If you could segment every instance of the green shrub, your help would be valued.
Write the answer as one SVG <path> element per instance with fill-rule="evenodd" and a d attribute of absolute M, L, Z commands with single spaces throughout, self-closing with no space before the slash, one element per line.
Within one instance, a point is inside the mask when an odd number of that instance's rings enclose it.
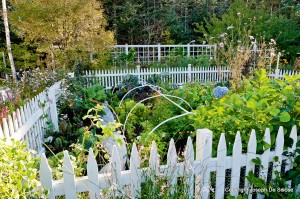
<path fill-rule="evenodd" d="M 31 153 L 27 149 L 26 145 L 14 140 L 13 139 L 11 143 L 7 143 L 5 140 L 1 139 L 0 142 L 0 185 L 0 192 L 1 198 L 46 198 L 44 194 L 37 191 L 38 181 L 37 182 L 38 172 L 37 168 L 38 164 L 38 159 L 33 157 Z"/>
<path fill-rule="evenodd" d="M 194 120 L 193 125 L 196 129 L 203 128 L 209 128 L 212 132 L 217 141 L 221 133 L 226 133 L 226 139 L 229 144 L 229 146 L 233 144 L 236 132 L 240 131 L 245 146 L 250 136 L 251 128 L 256 130 L 258 140 L 263 140 L 264 130 L 270 127 L 272 144 L 274 142 L 279 126 L 283 126 L 286 132 L 290 132 L 293 125 L 299 125 L 300 117 L 299 118 L 300 104 L 300 82 L 298 80 L 300 76 L 286 76 L 284 80 L 272 80 L 268 78 L 265 70 L 259 70 L 252 79 L 245 79 L 237 92 L 229 91 L 229 93 L 221 98 L 213 98 L 211 101 L 199 106 L 194 112 L 197 116 L 191 115 L 190 118 Z M 258 149 L 262 149 L 263 143 L 259 141 Z M 215 146 L 218 142 L 214 142 Z"/>

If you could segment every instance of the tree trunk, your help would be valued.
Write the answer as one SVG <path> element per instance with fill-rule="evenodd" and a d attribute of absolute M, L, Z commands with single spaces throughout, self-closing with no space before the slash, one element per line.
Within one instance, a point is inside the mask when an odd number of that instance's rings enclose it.
<path fill-rule="evenodd" d="M 6 0 L 2 0 L 3 17 L 5 30 L 6 39 L 6 43 L 9 59 L 11 67 L 12 75 L 13 79 L 16 80 L 16 74 L 14 62 L 11 49 L 10 30 L 9 32 L 8 18 L 7 11 Z"/>

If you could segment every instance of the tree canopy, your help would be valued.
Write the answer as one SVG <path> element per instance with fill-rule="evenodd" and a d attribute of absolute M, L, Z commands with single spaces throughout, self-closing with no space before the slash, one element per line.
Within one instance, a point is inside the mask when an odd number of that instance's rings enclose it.
<path fill-rule="evenodd" d="M 59 0 L 55 1 L 49 0 L 37 0 L 33 1 L 27 0 L 12 0 L 11 2 L 13 9 L 10 13 L 12 26 L 15 32 L 27 42 L 37 44 L 37 51 L 52 54 L 54 59 L 59 59 L 63 64 L 74 58 L 79 58 L 83 54 L 91 52 L 97 52 L 105 49 L 114 43 L 114 40 L 112 32 L 106 30 L 107 23 L 102 10 L 101 5 L 97 0 L 69 0 L 71 1 Z"/>
<path fill-rule="evenodd" d="M 32 67 L 45 61 L 49 65 L 53 64 L 70 65 L 76 60 L 89 62 L 90 53 L 101 55 L 114 43 L 121 44 L 186 44 L 193 40 L 197 43 L 207 42 L 211 43 L 215 42 L 206 38 L 215 38 L 226 32 L 228 27 L 235 27 L 229 31 L 238 39 L 243 31 L 247 31 L 256 38 L 260 35 L 264 40 L 276 39 L 278 50 L 284 51 L 283 56 L 292 62 L 300 51 L 300 7 L 297 0 L 179 0 L 102 0 L 59 0 L 55 1 L 47 0 L 9 0 L 9 19 L 11 26 L 13 54 L 19 55 L 15 58 L 17 68 L 24 67 Z"/>

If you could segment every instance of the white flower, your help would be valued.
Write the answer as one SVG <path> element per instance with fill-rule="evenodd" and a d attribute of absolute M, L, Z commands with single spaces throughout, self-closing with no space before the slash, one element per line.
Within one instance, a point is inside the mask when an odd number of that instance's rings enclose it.
<path fill-rule="evenodd" d="M 220 42 L 222 43 L 219 43 L 219 45 L 222 49 L 224 47 L 224 43 Z"/>
<path fill-rule="evenodd" d="M 205 45 L 206 43 L 206 41 L 203 41 L 202 44 Z"/>
<path fill-rule="evenodd" d="M 238 48 L 238 52 L 244 52 L 243 46 L 242 48 L 241 46 L 239 50 Z"/>
<path fill-rule="evenodd" d="M 238 16 L 242 14 L 240 13 L 239 11 L 237 14 Z"/>
<path fill-rule="evenodd" d="M 274 39 L 271 39 L 271 44 L 277 45 L 276 44 L 276 43 Z"/>
<path fill-rule="evenodd" d="M 274 48 L 271 48 L 271 51 L 270 56 L 273 57 L 275 56 L 275 52 Z"/>
<path fill-rule="evenodd" d="M 221 37 L 225 37 L 227 34 L 228 33 L 223 33 L 219 36 Z"/>
<path fill-rule="evenodd" d="M 214 37 L 210 37 L 210 40 L 214 39 Z"/>
<path fill-rule="evenodd" d="M 236 42 L 241 43 L 241 41 L 239 40 Z"/>
<path fill-rule="evenodd" d="M 229 30 L 234 28 L 234 26 L 229 26 L 228 25 L 227 30 Z"/>
<path fill-rule="evenodd" d="M 208 34 L 204 34 L 204 37 L 208 36 L 206 35 Z"/>
<path fill-rule="evenodd" d="M 250 35 L 250 37 L 249 35 L 250 40 L 254 40 L 254 37 Z"/>

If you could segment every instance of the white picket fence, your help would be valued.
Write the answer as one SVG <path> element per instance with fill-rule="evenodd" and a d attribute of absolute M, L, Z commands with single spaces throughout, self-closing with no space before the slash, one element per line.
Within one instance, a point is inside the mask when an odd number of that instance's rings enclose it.
<path fill-rule="evenodd" d="M 117 63 L 120 65 L 126 65 L 126 62 L 120 63 L 122 54 L 128 55 L 131 50 L 134 50 L 135 54 L 134 61 L 135 64 L 139 63 L 143 65 L 144 64 L 158 63 L 164 60 L 169 60 L 172 55 L 177 55 L 181 53 L 187 57 L 195 58 L 201 56 L 206 56 L 213 59 L 217 59 L 216 58 L 217 45 L 200 45 L 196 44 L 176 45 L 163 45 L 159 44 L 155 45 L 124 45 L 117 45 L 113 46 L 113 50 L 112 54 L 114 62 L 113 63 L 114 67 Z"/>
<path fill-rule="evenodd" d="M 230 76 L 230 71 L 225 67 L 192 67 L 189 63 L 188 67 L 156 68 L 142 68 L 138 67 L 130 69 L 124 69 L 102 70 L 86 71 L 85 80 L 88 87 L 97 83 L 106 88 L 111 88 L 119 84 L 129 75 L 133 75 L 138 77 L 141 82 L 146 82 L 148 78 L 152 77 L 155 75 L 159 77 L 163 82 L 170 83 L 174 85 L 181 85 L 185 83 L 192 82 L 216 82 L 227 81 Z"/>
<path fill-rule="evenodd" d="M 2 122 L 0 125 L 0 138 L 5 138 L 8 140 L 12 139 L 26 141 L 29 149 L 37 152 L 36 156 L 40 156 L 44 152 L 45 152 L 43 144 L 44 135 L 45 129 L 47 126 L 46 121 L 51 120 L 55 127 L 55 129 L 58 129 L 58 119 L 56 105 L 56 93 L 59 88 L 60 83 L 58 82 L 49 88 L 45 90 L 36 96 L 23 106 L 19 108 L 6 118 L 2 118 Z"/>
<path fill-rule="evenodd" d="M 85 81 L 85 86 L 89 87 L 95 84 L 99 84 L 107 89 L 113 88 L 113 87 L 118 85 L 129 75 L 137 76 L 140 82 L 145 82 L 151 77 L 155 75 L 159 77 L 163 81 L 161 82 L 169 83 L 173 85 L 181 85 L 185 83 L 194 82 L 216 82 L 229 81 L 231 74 L 230 70 L 226 67 L 192 67 L 189 63 L 188 67 L 154 68 L 141 68 L 138 66 L 134 69 L 135 68 L 127 69 L 95 70 L 90 70 L 85 72 L 86 75 L 83 76 Z M 295 75 L 300 74 L 300 71 L 293 71 L 276 69 L 268 75 L 269 78 L 284 79 L 285 75 L 291 76 Z"/>
<path fill-rule="evenodd" d="M 268 75 L 268 77 L 274 79 L 274 78 L 277 79 L 284 79 L 284 77 L 285 75 L 290 76 L 299 75 L 300 73 L 300 71 L 283 70 L 279 69 L 275 69 L 274 73 Z"/>
<path fill-rule="evenodd" d="M 111 168 L 111 172 L 104 174 L 98 174 L 99 169 L 92 150 L 89 150 L 87 169 L 87 176 L 81 177 L 76 177 L 67 151 L 64 151 L 63 170 L 63 179 L 57 180 L 52 180 L 52 171 L 44 154 L 42 156 L 40 168 L 40 173 L 41 185 L 50 190 L 50 194 L 47 198 L 56 198 L 54 196 L 65 195 L 66 199 L 72 199 L 77 198 L 77 193 L 82 192 L 88 192 L 89 198 L 115 198 L 118 196 L 123 196 L 123 198 L 139 198 L 141 195 L 141 184 L 149 179 L 154 183 L 156 178 L 167 177 L 167 186 L 163 191 L 169 190 L 172 195 L 176 192 L 176 186 L 179 176 L 185 185 L 184 193 L 180 193 L 180 195 L 186 194 L 190 198 L 209 198 L 212 194 L 217 199 L 223 199 L 226 193 L 236 197 L 242 190 L 249 194 L 249 198 L 252 198 L 251 185 L 245 178 L 245 187 L 240 187 L 241 176 L 241 168 L 246 166 L 246 176 L 250 170 L 254 172 L 255 164 L 251 161 L 255 158 L 260 158 L 263 167 L 259 170 L 259 175 L 266 183 L 269 173 L 271 173 L 271 178 L 275 178 L 275 171 L 281 172 L 283 166 L 285 171 L 290 170 L 293 160 L 282 155 L 284 148 L 284 132 L 281 126 L 276 138 L 275 150 L 265 149 L 263 154 L 257 154 L 257 143 L 256 134 L 253 129 L 251 133 L 246 153 L 242 153 L 242 142 L 240 132 L 237 132 L 233 146 L 232 156 L 227 156 L 226 135 L 223 133 L 220 138 L 217 150 L 217 157 L 212 157 L 212 132 L 207 129 L 203 129 L 197 130 L 196 145 L 196 152 L 194 149 L 192 140 L 189 136 L 185 149 L 183 162 L 179 162 L 178 157 L 173 139 L 171 139 L 167 156 L 167 164 L 160 166 L 160 160 L 155 142 L 152 142 L 148 168 L 140 168 L 140 158 L 136 145 L 133 144 L 129 165 L 129 170 L 121 170 L 121 164 L 116 145 L 114 146 L 112 156 L 110 160 Z M 291 152 L 295 151 L 297 140 L 297 128 L 295 125 L 290 132 L 290 137 L 293 141 L 292 146 L 287 150 Z M 264 136 L 264 142 L 271 144 L 270 130 L 266 129 Z M 225 184 L 226 176 L 225 174 L 227 169 L 231 169 L 230 186 Z M 102 193 L 109 189 L 111 195 L 103 197 Z M 210 179 L 213 171 L 217 174 L 215 180 Z M 274 161 L 274 156 L 278 157 L 278 162 Z M 263 195 L 258 194 L 258 198 L 263 198 Z M 287 182 L 290 186 L 292 182 Z M 142 190 L 147 192 L 151 190 Z M 273 162 L 272 166 L 268 165 Z"/>

